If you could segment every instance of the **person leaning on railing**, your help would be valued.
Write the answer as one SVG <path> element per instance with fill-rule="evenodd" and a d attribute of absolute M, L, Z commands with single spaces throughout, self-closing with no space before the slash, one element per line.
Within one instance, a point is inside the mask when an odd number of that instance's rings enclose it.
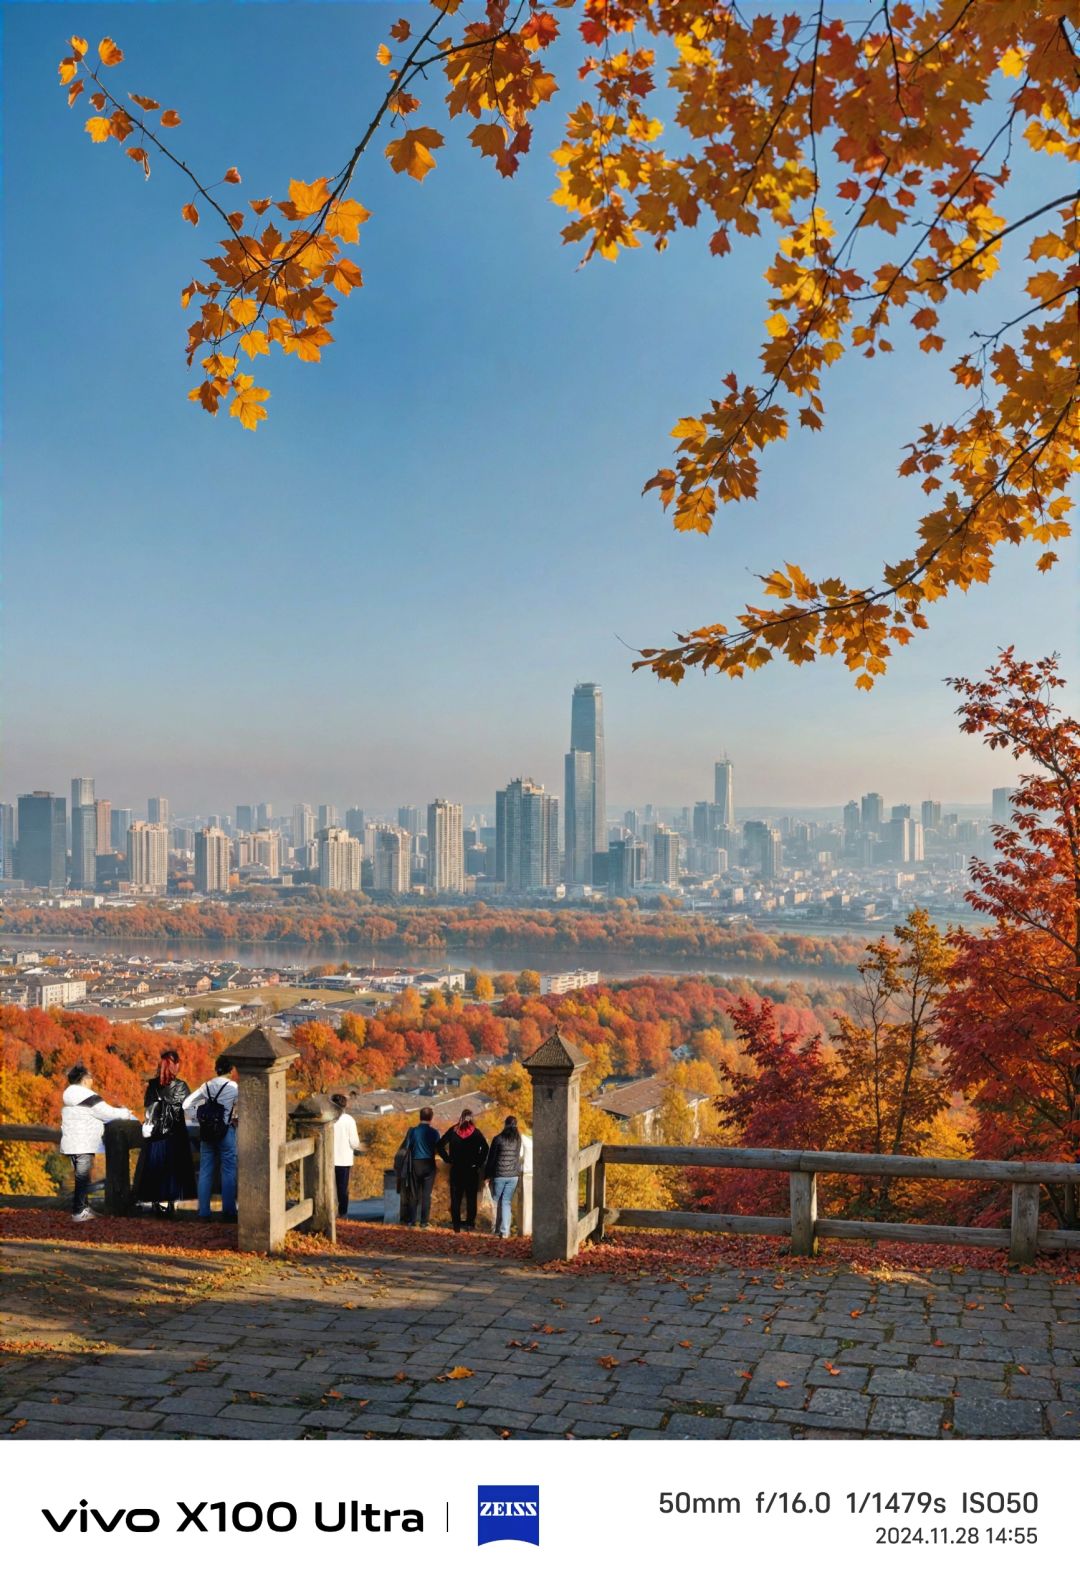
<path fill-rule="evenodd" d="M 68 1086 L 63 1095 L 60 1151 L 70 1157 L 74 1176 L 74 1188 L 72 1200 L 72 1218 L 74 1222 L 86 1222 L 94 1217 L 87 1200 L 93 1159 L 103 1148 L 104 1124 L 116 1120 L 133 1120 L 136 1116 L 126 1108 L 109 1106 L 94 1090 L 89 1068 L 77 1064 L 68 1073 Z"/>

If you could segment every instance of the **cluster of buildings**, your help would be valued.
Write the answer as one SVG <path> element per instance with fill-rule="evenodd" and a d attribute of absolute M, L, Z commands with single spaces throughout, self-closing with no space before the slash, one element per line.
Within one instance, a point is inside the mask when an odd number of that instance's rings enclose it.
<path fill-rule="evenodd" d="M 149 797 L 144 816 L 97 796 L 92 778 L 74 778 L 69 799 L 39 790 L 0 805 L 0 891 L 45 894 L 53 906 L 130 902 L 149 896 L 221 898 L 257 885 L 286 893 L 305 888 L 391 899 L 417 894 L 438 898 L 474 896 L 503 899 L 680 896 L 703 906 L 752 915 L 834 915 L 838 905 L 860 919 L 884 895 L 894 898 L 912 873 L 946 905 L 961 896 L 969 856 L 992 849 L 991 823 L 1009 819 L 1011 790 L 994 790 L 990 818 L 945 812 L 934 799 L 888 807 L 880 793 L 870 792 L 823 819 L 766 813 L 736 815 L 734 764 L 726 755 L 714 765 L 712 796 L 678 810 L 645 805 L 612 822 L 608 812 L 602 692 L 596 683 L 578 683 L 573 692 L 562 800 L 530 777 L 518 776 L 495 794 L 494 824 L 481 812 L 466 822 L 462 804 L 443 798 L 399 808 L 394 817 L 369 815 L 362 807 L 298 802 L 288 816 L 276 815 L 270 802 L 237 804 L 232 815 L 173 819 L 166 796 Z"/>

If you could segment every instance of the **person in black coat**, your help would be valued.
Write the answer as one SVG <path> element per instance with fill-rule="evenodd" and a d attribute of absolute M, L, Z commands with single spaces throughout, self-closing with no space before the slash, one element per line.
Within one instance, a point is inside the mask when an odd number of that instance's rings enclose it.
<path fill-rule="evenodd" d="M 162 1053 L 156 1076 L 148 1083 L 144 1097 L 145 1123 L 150 1126 L 150 1135 L 144 1139 L 136 1169 L 132 1198 L 134 1203 L 152 1203 L 155 1216 L 173 1216 L 175 1201 L 195 1197 L 196 1187 L 190 1144 L 183 1109 L 184 1100 L 189 1094 L 189 1087 L 179 1076 L 179 1055 L 170 1048 Z"/>
<path fill-rule="evenodd" d="M 454 1231 L 475 1229 L 478 1190 L 482 1171 L 485 1166 L 489 1149 L 486 1139 L 474 1122 L 472 1112 L 465 1108 L 456 1124 L 444 1133 L 435 1150 L 449 1166 L 450 1200 L 452 1222 Z M 465 1208 L 465 1219 L 463 1225 L 461 1215 L 463 1201 Z"/>

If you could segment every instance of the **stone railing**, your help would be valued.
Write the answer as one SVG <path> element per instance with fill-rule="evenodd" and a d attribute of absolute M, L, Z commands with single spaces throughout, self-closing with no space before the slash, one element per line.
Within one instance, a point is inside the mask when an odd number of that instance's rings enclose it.
<path fill-rule="evenodd" d="M 585 1239 L 600 1240 L 611 1226 L 789 1237 L 791 1255 L 813 1256 L 819 1238 L 890 1240 L 1008 1249 L 1011 1263 L 1030 1264 L 1040 1251 L 1080 1250 L 1080 1231 L 1040 1227 L 1042 1186 L 1080 1185 L 1080 1164 L 948 1159 L 762 1148 L 593 1144 L 579 1150 L 579 1081 L 587 1062 L 577 1048 L 556 1033 L 524 1063 L 533 1080 L 535 1210 L 533 1254 L 540 1261 L 572 1259 Z M 887 1179 L 1005 1183 L 1011 1186 L 1011 1224 L 1006 1229 L 818 1217 L 816 1180 L 823 1175 Z M 639 1165 L 772 1171 L 789 1175 L 789 1209 L 784 1217 L 642 1209 L 613 1209 L 607 1205 L 606 1182 L 609 1165 Z"/>

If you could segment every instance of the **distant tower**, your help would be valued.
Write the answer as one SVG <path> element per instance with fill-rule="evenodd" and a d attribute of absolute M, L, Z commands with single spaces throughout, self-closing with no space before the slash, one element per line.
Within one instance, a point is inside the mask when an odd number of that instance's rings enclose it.
<path fill-rule="evenodd" d="M 461 894 L 464 890 L 464 846 L 462 805 L 436 798 L 428 807 L 427 829 L 428 843 L 428 886 L 435 893 Z"/>
<path fill-rule="evenodd" d="M 607 839 L 606 769 L 602 691 L 596 683 L 579 683 L 573 688 L 570 751 L 566 759 L 565 813 L 566 817 L 566 876 L 571 882 L 588 883 L 593 879 L 592 861 L 596 854 L 606 853 Z M 588 755 L 588 760 L 574 758 L 579 754 Z"/>
<path fill-rule="evenodd" d="M 733 829 L 735 822 L 734 790 L 733 785 L 733 764 L 726 756 L 714 765 L 714 802 L 721 811 L 720 823 L 724 829 Z"/>
<path fill-rule="evenodd" d="M 230 843 L 226 833 L 218 827 L 211 826 L 197 832 L 195 836 L 195 886 L 197 891 L 205 895 L 228 892 L 230 871 Z"/>
<path fill-rule="evenodd" d="M 147 818 L 149 823 L 156 824 L 169 825 L 170 807 L 168 798 L 163 796 L 153 796 L 147 799 Z"/>

